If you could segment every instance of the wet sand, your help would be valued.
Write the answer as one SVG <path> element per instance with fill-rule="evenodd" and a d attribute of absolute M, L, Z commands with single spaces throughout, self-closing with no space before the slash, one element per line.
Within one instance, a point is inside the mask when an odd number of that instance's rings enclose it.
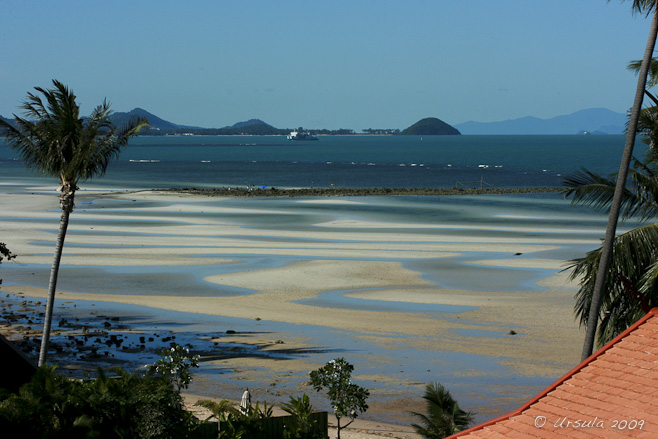
<path fill-rule="evenodd" d="M 252 204 L 194 194 L 150 191 L 137 193 L 79 194 L 64 250 L 57 300 L 72 303 L 77 300 L 93 301 L 99 309 L 104 302 L 131 304 L 201 316 L 227 317 L 242 322 L 243 327 L 228 337 L 225 326 L 206 336 L 215 343 L 258 346 L 265 352 L 280 350 L 297 353 L 280 358 L 275 355 L 208 355 L 202 366 L 211 372 L 196 374 L 193 392 L 215 396 L 224 391 L 230 399 L 246 383 L 268 402 L 287 401 L 288 396 L 309 393 L 319 405 L 323 399 L 302 383 L 307 372 L 340 355 L 356 365 L 355 378 L 371 389 L 371 407 L 363 419 L 409 423 L 409 410 L 423 411 L 421 396 L 426 383 L 437 380 L 453 391 L 461 405 L 478 412 L 479 422 L 515 408 L 578 363 L 584 335 L 573 318 L 573 297 L 578 285 L 568 282 L 563 261 L 552 255 L 598 245 L 598 235 L 585 228 L 556 224 L 553 231 L 530 221 L 521 227 L 501 221 L 476 225 L 434 222 L 410 223 L 341 212 L 348 206 L 370 206 L 368 198 L 304 198 L 295 201 L 295 206 L 325 206 L 324 212 L 287 211 L 274 204 Z M 0 203 L 13 209 L 2 212 L 4 240 L 17 257 L 17 265 L 5 263 L 0 268 L 4 282 L 2 292 L 43 298 L 59 216 L 55 193 L 0 193 Z M 467 281 L 464 290 L 435 281 L 451 271 L 440 268 L 443 262 L 466 256 L 457 269 Z M 502 284 L 508 273 L 525 277 L 524 283 L 508 289 L 487 287 Z M 175 270 L 186 270 L 186 286 L 174 284 Z M 141 279 L 141 285 L 125 279 L 129 275 Z"/>

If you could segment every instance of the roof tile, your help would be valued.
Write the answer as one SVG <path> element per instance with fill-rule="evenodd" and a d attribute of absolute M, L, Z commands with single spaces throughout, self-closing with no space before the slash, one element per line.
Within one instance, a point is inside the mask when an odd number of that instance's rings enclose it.
<path fill-rule="evenodd" d="M 529 438 L 554 439 L 588 439 L 633 437 L 638 438 L 658 438 L 658 308 L 656 308 L 618 337 L 521 408 L 511 413 L 450 437 L 474 439 L 497 439 L 501 438 L 524 439 Z"/>

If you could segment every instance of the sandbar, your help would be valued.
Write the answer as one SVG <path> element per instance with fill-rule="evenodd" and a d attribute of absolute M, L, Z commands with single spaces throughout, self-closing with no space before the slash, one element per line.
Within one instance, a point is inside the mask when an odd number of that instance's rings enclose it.
<path fill-rule="evenodd" d="M 298 211 L 246 198 L 239 203 L 230 198 L 156 191 L 132 193 L 85 193 L 78 197 L 67 235 L 61 271 L 63 278 L 68 270 L 116 270 L 97 281 L 113 291 L 107 294 L 75 288 L 75 279 L 69 279 L 57 293 L 58 300 L 89 300 L 132 304 L 183 312 L 298 325 L 300 329 L 314 327 L 331 335 L 334 330 L 380 349 L 391 358 L 408 349 L 435 358 L 450 352 L 485 358 L 504 369 L 509 376 L 542 377 L 545 383 L 564 374 L 578 363 L 584 334 L 573 315 L 574 295 L 578 287 L 562 270 L 563 261 L 545 256 L 565 248 L 597 247 L 599 236 L 581 228 L 556 225 L 547 232 L 539 226 L 447 224 L 423 220 L 415 224 L 362 216 L 303 211 L 311 206 L 367 206 L 368 199 L 300 199 Z M 55 193 L 0 193 L 1 205 L 13 207 L 0 213 L 3 224 L 3 240 L 17 256 L 21 271 L 7 262 L 1 266 L 4 282 L 2 291 L 36 297 L 46 297 L 42 274 L 48 271 L 59 221 L 58 202 Z M 479 266 L 530 273 L 533 287 L 518 286 L 505 291 L 487 289 L 487 279 L 480 279 L 481 287 L 461 289 L 443 286 L 422 270 L 412 268 L 411 261 L 437 263 L 464 257 L 463 268 L 477 276 Z M 373 388 L 372 417 L 398 410 L 400 419 L 407 419 L 409 404 L 422 410 L 420 397 L 425 383 L 406 376 L 394 377 L 371 364 L 365 380 L 392 384 L 380 392 Z M 144 282 L 171 267 L 200 267 L 196 281 L 210 292 L 198 296 L 193 282 L 185 295 L 148 290 L 148 284 L 136 287 L 128 283 L 113 283 L 112 278 L 141 268 L 148 269 Z M 290 373 L 302 374 L 321 365 L 311 356 L 279 363 L 275 360 L 240 358 L 221 360 L 242 372 L 241 380 L 256 379 L 257 374 Z M 535 384 L 500 406 L 472 407 L 486 418 L 520 402 L 538 388 Z M 369 353 L 356 350 L 343 354 L 361 364 L 368 364 Z M 301 348 L 308 342 L 303 333 L 291 334 L 288 340 Z M 420 304 L 419 309 L 395 311 L 396 304 Z M 433 312 L 435 306 L 455 307 L 455 312 Z M 317 302 L 331 292 L 340 301 Z M 37 273 L 34 281 L 25 274 L 26 267 Z M 472 364 L 474 377 L 479 365 Z"/>

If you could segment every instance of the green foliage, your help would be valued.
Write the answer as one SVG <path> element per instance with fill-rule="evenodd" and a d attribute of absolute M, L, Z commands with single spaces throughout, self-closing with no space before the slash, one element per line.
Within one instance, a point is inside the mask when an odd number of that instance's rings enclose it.
<path fill-rule="evenodd" d="M 368 390 L 351 382 L 351 374 L 354 369 L 353 365 L 349 363 L 343 358 L 338 358 L 330 361 L 322 367 L 309 373 L 310 377 L 309 384 L 317 391 L 326 390 L 337 420 L 338 436 L 339 439 L 341 429 L 346 427 L 351 424 L 358 415 L 366 411 L 368 407 L 366 401 L 369 395 Z M 340 422 L 342 417 L 348 417 L 352 420 L 342 427 Z"/>
<path fill-rule="evenodd" d="M 433 383 L 426 386 L 425 393 L 423 397 L 426 402 L 426 414 L 414 412 L 412 414 L 418 418 L 421 424 L 412 424 L 417 434 L 429 439 L 441 439 L 459 432 L 468 428 L 473 421 L 473 413 L 463 411 L 447 390 L 439 383 Z"/>
<path fill-rule="evenodd" d="M 375 129 L 370 128 L 366 129 L 362 129 L 363 133 L 367 134 L 378 135 L 391 135 L 400 134 L 400 130 L 398 129 Z"/>
<path fill-rule="evenodd" d="M 179 391 L 188 387 L 192 379 L 191 368 L 198 368 L 199 355 L 190 356 L 189 349 L 175 343 L 172 343 L 170 348 L 165 348 L 161 350 L 160 354 L 162 358 L 148 368 L 147 374 L 163 376 L 171 381 Z"/>
<path fill-rule="evenodd" d="M 658 224 L 654 223 L 642 226 L 621 234 L 615 238 L 609 268 L 607 272 L 604 291 L 601 302 L 600 324 L 597 333 L 597 346 L 602 346 L 625 330 L 645 314 L 641 302 L 633 297 L 632 292 L 627 290 L 619 275 L 627 279 L 646 299 L 647 303 L 654 307 L 658 302 Z M 580 288 L 576 296 L 575 312 L 580 318 L 581 325 L 587 325 L 596 276 L 601 256 L 601 248 L 589 252 L 583 257 L 572 260 L 567 268 L 571 272 L 570 279 L 580 279 Z"/>
<path fill-rule="evenodd" d="M 291 396 L 288 403 L 282 403 L 282 409 L 292 416 L 292 420 L 288 422 L 285 427 L 284 434 L 284 439 L 319 439 L 325 437 L 322 433 L 314 433 L 314 429 L 316 422 L 312 417 L 314 410 L 310 402 L 309 396 L 305 394 L 301 397 L 295 398 Z"/>
<path fill-rule="evenodd" d="M 200 400 L 195 404 L 208 409 L 213 413 L 206 421 L 214 417 L 218 422 L 219 437 L 234 438 L 239 438 L 242 434 L 232 421 L 236 417 L 241 413 L 236 407 L 235 404 L 225 399 L 218 402 L 211 400 Z"/>
<path fill-rule="evenodd" d="M 18 394 L 13 394 L 0 403 L 0 428 L 4 431 L 20 431 L 24 437 L 47 438 L 144 438 L 163 439 L 188 437 L 192 426 L 192 417 L 186 412 L 180 394 L 167 379 L 160 377 L 146 377 L 116 369 L 112 378 L 100 369 L 98 379 L 82 381 L 71 380 L 55 373 L 55 367 L 45 365 L 40 368 L 31 382 L 23 386 Z"/>
<path fill-rule="evenodd" d="M 46 308 L 39 360 L 39 366 L 44 365 L 47 357 L 55 294 L 60 262 L 70 214 L 73 210 L 75 194 L 78 183 L 104 174 L 110 161 L 114 159 L 140 129 L 149 123 L 145 119 L 137 118 L 121 128 L 115 127 L 110 120 L 111 110 L 106 100 L 94 109 L 91 115 L 87 118 L 80 116 L 80 108 L 72 91 L 59 81 L 53 80 L 53 89 L 34 88 L 39 94 L 28 93 L 22 107 L 26 118 L 15 117 L 14 125 L 0 119 L 0 126 L 10 147 L 17 152 L 26 166 L 48 176 L 58 178 L 62 213 L 50 275 Z"/>
<path fill-rule="evenodd" d="M 597 335 L 597 345 L 601 346 L 612 339 L 644 315 L 641 302 L 635 299 L 639 296 L 622 283 L 622 277 L 628 280 L 631 287 L 645 297 L 647 305 L 655 305 L 658 301 L 658 253 L 656 249 L 658 240 L 658 224 L 649 224 L 619 235 L 615 238 L 609 267 L 601 300 L 600 323 Z M 633 158 L 620 209 L 621 218 L 638 218 L 644 221 L 654 219 L 658 216 L 658 127 L 658 106 L 642 109 L 638 122 L 638 132 L 649 146 L 644 161 Z M 565 179 L 565 195 L 573 197 L 573 203 L 589 206 L 607 212 L 611 207 L 617 176 L 605 177 L 584 170 Z M 580 318 L 581 325 L 588 325 L 589 311 L 601 255 L 601 247 L 571 261 L 567 269 L 571 270 L 571 279 L 580 279 L 580 289 L 576 296 L 575 312 Z M 650 64 L 648 87 L 658 83 L 658 62 L 654 59 Z M 635 61 L 628 68 L 638 72 L 641 62 Z M 658 100 L 650 93 L 645 93 L 658 105 Z"/>
<path fill-rule="evenodd" d="M 65 378 L 54 373 L 55 367 L 45 366 L 38 369 L 32 380 L 21 388 L 19 394 L 13 394 L 0 403 L 0 431 L 7 431 L 18 430 L 25 437 L 39 437 L 50 438 L 63 437 L 68 432 L 73 431 L 73 419 L 65 415 L 72 408 L 68 401 L 70 395 L 74 395 L 75 384 Z"/>
<path fill-rule="evenodd" d="M 257 437 L 263 432 L 263 420 L 272 417 L 273 412 L 273 408 L 264 401 L 262 410 L 258 402 L 252 407 L 248 407 L 245 412 L 237 408 L 235 404 L 225 399 L 218 402 L 207 400 L 201 400 L 195 404 L 211 410 L 212 414 L 211 418 L 215 417 L 218 421 L 219 438 L 233 439 Z"/>
<path fill-rule="evenodd" d="M 245 437 L 245 430 L 239 425 L 234 421 L 232 417 L 230 417 L 224 421 L 223 427 L 218 433 L 218 439 L 240 439 Z"/>
<path fill-rule="evenodd" d="M 658 302 L 658 224 L 650 223 L 636 228 L 615 237 L 602 295 L 596 343 L 598 348 L 613 339 L 646 313 L 637 297 L 643 296 L 647 306 L 656 306 Z M 643 161 L 633 157 L 620 207 L 621 219 L 636 218 L 642 221 L 655 220 L 658 216 L 658 105 L 642 109 L 638 123 L 638 133 L 649 146 Z M 601 176 L 583 169 L 565 179 L 565 196 L 572 198 L 573 204 L 585 205 L 607 213 L 612 205 L 617 176 Z M 566 269 L 571 271 L 570 278 L 580 282 L 574 310 L 582 325 L 587 326 L 602 249 L 602 247 L 589 252 L 585 256 L 571 260 Z M 654 59 L 650 73 L 649 84 L 658 84 L 658 65 Z M 630 288 L 622 282 L 622 277 L 629 281 Z M 638 63 L 631 63 L 630 68 L 636 70 Z M 647 92 L 656 104 L 655 97 Z"/>
<path fill-rule="evenodd" d="M 221 422 L 227 419 L 229 415 L 237 416 L 240 412 L 237 408 L 234 403 L 226 399 L 223 399 L 219 402 L 211 400 L 201 400 L 196 403 L 196 405 L 206 408 L 212 412 L 211 418 L 214 417 Z"/>
<path fill-rule="evenodd" d="M 265 402 L 263 404 L 263 409 L 260 408 L 259 402 L 256 402 L 256 405 L 247 407 L 246 411 L 241 410 L 237 416 L 235 422 L 238 426 L 239 431 L 243 432 L 245 438 L 257 437 L 263 430 L 263 420 L 272 417 L 273 412 L 273 408 Z"/>
<path fill-rule="evenodd" d="M 27 118 L 15 117 L 15 126 L 0 120 L 0 127 L 4 127 L 9 145 L 17 151 L 26 165 L 46 175 L 59 177 L 61 184 L 73 187 L 79 182 L 104 174 L 110 160 L 116 157 L 132 136 L 149 123 L 144 119 L 136 118 L 120 129 L 116 128 L 110 120 L 111 111 L 109 103 L 105 101 L 94 109 L 91 115 L 85 118 L 80 115 L 80 109 L 74 93 L 59 81 L 53 80 L 54 89 L 35 88 L 41 95 L 29 93 L 22 107 Z"/>

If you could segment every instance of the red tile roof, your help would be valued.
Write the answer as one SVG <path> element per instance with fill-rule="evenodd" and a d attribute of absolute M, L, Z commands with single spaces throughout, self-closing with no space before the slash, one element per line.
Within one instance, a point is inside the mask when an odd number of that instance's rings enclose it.
<path fill-rule="evenodd" d="M 522 407 L 515 411 L 449 437 L 462 439 L 547 438 L 574 438 L 578 439 L 603 438 L 658 438 L 658 308 L 654 308 L 645 316 L 613 340 Z"/>

